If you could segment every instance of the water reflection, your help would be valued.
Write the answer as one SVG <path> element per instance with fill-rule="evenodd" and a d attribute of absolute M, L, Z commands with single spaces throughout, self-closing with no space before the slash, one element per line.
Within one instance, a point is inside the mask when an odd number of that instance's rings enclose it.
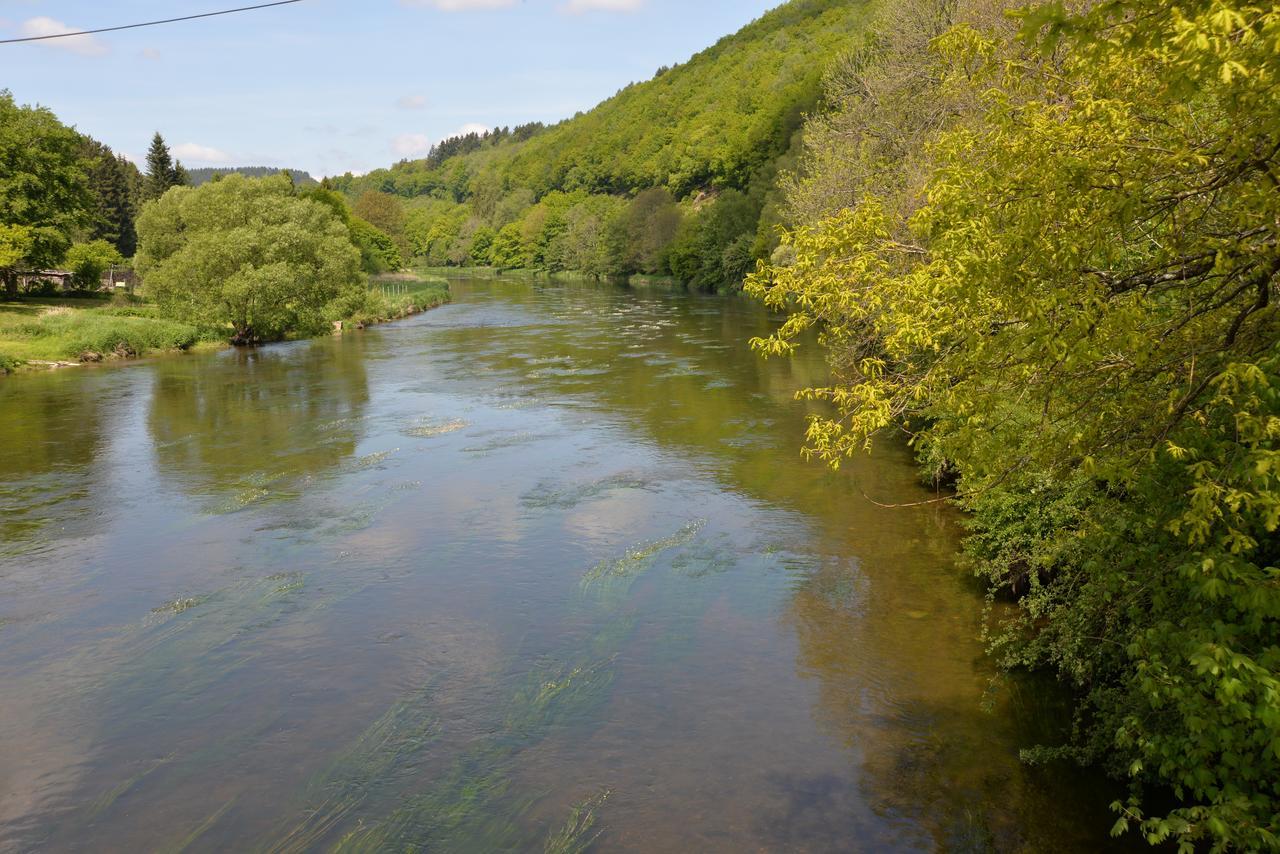
<path fill-rule="evenodd" d="M 191 496 L 211 500 L 215 509 L 233 510 L 272 494 L 306 489 L 306 479 L 327 472 L 353 454 L 364 430 L 363 417 L 370 396 L 360 339 L 349 343 L 317 342 L 283 348 L 234 351 L 214 360 L 173 360 L 157 363 L 148 422 L 161 477 Z"/>
<path fill-rule="evenodd" d="M 83 523 L 90 508 L 88 499 L 93 479 L 88 471 L 97 462 L 111 431 L 111 417 L 129 404 L 99 376 L 89 378 L 65 376 L 49 377 L 36 394 L 27 394 L 21 381 L 0 384 L 0 474 L 0 554 L 13 554 L 30 544 L 55 515 L 65 525 L 73 516 Z M 94 388 L 87 394 L 86 385 Z"/>

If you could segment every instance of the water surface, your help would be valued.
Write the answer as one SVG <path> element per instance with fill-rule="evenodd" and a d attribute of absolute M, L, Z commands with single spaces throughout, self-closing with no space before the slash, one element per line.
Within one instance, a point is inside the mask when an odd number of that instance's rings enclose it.
<path fill-rule="evenodd" d="M 905 449 L 888 445 L 836 475 L 799 456 L 806 411 L 793 392 L 825 376 L 819 353 L 763 362 L 745 344 L 776 323 L 750 302 L 597 287 L 457 282 L 452 306 L 346 338 L 12 378 L 0 387 L 0 850 L 239 851 L 528 850 L 671 851 L 1098 851 L 1109 819 L 1086 782 L 1019 766 L 1016 750 L 1053 716 L 1023 688 L 994 690 L 979 640 L 982 600 L 956 565 L 957 521 L 943 504 L 891 510 L 874 505 L 927 500 Z"/>

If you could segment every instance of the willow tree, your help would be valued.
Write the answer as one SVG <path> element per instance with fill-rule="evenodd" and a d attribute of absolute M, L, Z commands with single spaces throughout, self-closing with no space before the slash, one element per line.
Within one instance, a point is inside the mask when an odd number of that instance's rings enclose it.
<path fill-rule="evenodd" d="M 833 356 L 835 382 L 805 394 L 834 405 L 809 425 L 809 451 L 836 467 L 888 426 L 910 424 L 923 457 L 959 476 L 959 501 L 974 513 L 970 552 L 989 579 L 1025 590 L 1022 619 L 1004 627 L 996 645 L 1008 667 L 1054 667 L 1079 693 L 1075 739 L 1027 754 L 1103 762 L 1133 781 L 1130 799 L 1116 804 L 1118 833 L 1136 827 L 1153 843 L 1175 838 L 1185 851 L 1207 841 L 1215 850 L 1275 848 L 1280 842 L 1280 317 L 1274 300 L 1280 279 L 1280 114 L 1276 104 L 1280 10 L 1215 2 L 1173 5 L 1135 0 L 1100 4 L 1078 16 L 1052 5 L 1027 13 L 1021 44 L 973 27 L 957 26 L 931 42 L 939 97 L 978 106 L 972 120 L 949 122 L 925 137 L 927 168 L 914 204 L 868 189 L 849 207 L 802 226 L 787 237 L 789 265 L 762 270 L 748 285 L 753 293 L 793 314 L 776 336 L 755 343 L 765 354 L 787 353 L 806 328 L 817 327 Z M 1151 787 L 1173 790 L 1178 806 L 1151 814 Z"/>
<path fill-rule="evenodd" d="M 179 187 L 146 206 L 138 222 L 139 246 L 137 265 L 149 294 L 166 315 L 197 324 L 225 326 L 233 343 L 248 344 L 321 329 L 325 320 L 325 308 L 336 299 L 361 288 L 360 253 L 352 243 L 348 229 L 327 205 L 295 196 L 290 180 L 280 176 L 255 180 L 233 175 L 195 189 Z"/>

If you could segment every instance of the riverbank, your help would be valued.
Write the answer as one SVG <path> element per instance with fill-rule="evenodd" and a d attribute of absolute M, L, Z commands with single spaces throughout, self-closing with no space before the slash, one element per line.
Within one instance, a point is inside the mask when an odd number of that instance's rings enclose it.
<path fill-rule="evenodd" d="M 686 285 L 674 277 L 639 274 L 616 277 L 599 277 L 576 271 L 549 272 L 524 268 L 508 269 L 487 266 L 483 267 L 430 267 L 416 268 L 416 272 L 429 276 L 435 276 L 447 279 L 453 278 L 490 280 L 497 279 L 508 279 L 520 281 L 535 281 L 576 282 L 615 281 L 634 287 L 666 287 L 676 289 L 686 289 Z"/>
<path fill-rule="evenodd" d="M 0 373 L 10 373 L 22 368 L 45 368 L 99 362 L 110 359 L 132 358 L 168 351 L 187 351 L 201 343 L 214 343 L 195 326 L 160 318 L 153 307 L 142 302 L 118 298 L 75 297 L 71 298 L 36 298 L 0 303 Z"/>
<path fill-rule="evenodd" d="M 0 376 L 23 370 L 43 370 L 151 356 L 230 347 L 221 331 L 160 318 L 156 308 L 141 298 L 104 297 L 37 298 L 0 302 Z M 370 278 L 365 302 L 347 317 L 333 320 L 335 331 L 344 331 L 401 319 L 445 304 L 450 300 L 449 285 L 443 278 L 404 273 Z"/>

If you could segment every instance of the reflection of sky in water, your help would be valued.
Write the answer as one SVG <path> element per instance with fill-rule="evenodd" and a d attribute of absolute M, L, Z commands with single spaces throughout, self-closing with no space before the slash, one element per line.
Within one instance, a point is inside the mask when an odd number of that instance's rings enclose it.
<path fill-rule="evenodd" d="M 460 283 L 455 305 L 359 336 L 5 383 L 0 438 L 6 502 L 32 496 L 4 532 L 0 578 L 0 846 L 158 848 L 192 838 L 199 849 L 323 850 L 343 838 L 365 848 L 538 848 L 582 804 L 590 805 L 601 850 L 867 850 L 995 847 L 1097 850 L 1105 817 L 1067 808 L 1076 792 L 1016 765 L 1017 708 L 1037 708 L 1023 695 L 980 710 L 989 677 L 976 639 L 979 602 L 952 565 L 955 526 L 944 508 L 880 511 L 861 497 L 921 498 L 906 452 L 888 449 L 837 476 L 798 459 L 805 412 L 792 393 L 824 375 L 815 353 L 765 363 L 740 352 L 770 322 L 750 304 L 596 288 Z"/>

